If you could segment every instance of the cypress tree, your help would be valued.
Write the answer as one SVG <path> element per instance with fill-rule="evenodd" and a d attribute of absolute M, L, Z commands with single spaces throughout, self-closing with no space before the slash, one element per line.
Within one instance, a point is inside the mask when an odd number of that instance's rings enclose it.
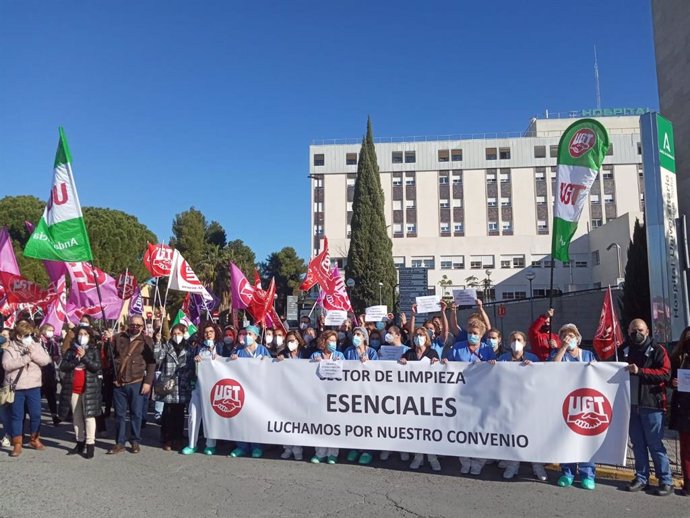
<path fill-rule="evenodd" d="M 651 314 L 648 265 L 647 246 L 645 226 L 636 220 L 634 227 L 632 239 L 627 254 L 627 262 L 625 270 L 621 312 L 624 335 L 630 322 L 636 318 L 643 318 L 651 328 Z"/>
<path fill-rule="evenodd" d="M 381 186 L 370 117 L 367 123 L 367 132 L 363 140 L 359 156 L 357 176 L 354 189 L 353 206 L 351 225 L 351 238 L 346 269 L 346 277 L 354 279 L 356 284 L 350 291 L 351 302 L 355 311 L 363 311 L 365 307 L 378 304 L 380 295 L 382 303 L 392 310 L 394 303 L 394 290 L 397 283 L 397 275 L 392 254 L 392 243 L 387 231 L 384 209 L 384 198 Z"/>

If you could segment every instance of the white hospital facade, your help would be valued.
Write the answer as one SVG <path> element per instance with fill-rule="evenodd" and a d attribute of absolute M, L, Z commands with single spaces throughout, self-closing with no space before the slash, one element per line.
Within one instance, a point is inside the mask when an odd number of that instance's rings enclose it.
<path fill-rule="evenodd" d="M 632 226 L 636 217 L 641 219 L 644 203 L 644 186 L 638 109 L 572 113 L 568 116 L 533 118 L 524 133 L 513 135 L 483 135 L 387 139 L 377 139 L 376 150 L 385 202 L 385 213 L 396 266 L 429 268 L 429 293 L 443 293 L 441 283 L 445 278 L 449 287 L 464 287 L 472 275 L 482 282 L 489 270 L 494 300 L 511 300 L 529 296 L 529 284 L 525 274 L 528 268 L 536 274 L 532 286 L 535 296 L 545 296 L 549 285 L 552 216 L 558 142 L 562 133 L 574 120 L 573 115 L 610 115 L 596 117 L 609 131 L 612 145 L 592 189 L 570 249 L 571 264 L 557 263 L 554 274 L 554 287 L 564 292 L 614 285 L 624 269 Z M 323 237 L 328 236 L 331 257 L 343 267 L 347 257 L 357 163 L 361 140 L 316 142 L 310 146 L 311 210 L 311 251 L 316 254 L 323 245 Z"/>

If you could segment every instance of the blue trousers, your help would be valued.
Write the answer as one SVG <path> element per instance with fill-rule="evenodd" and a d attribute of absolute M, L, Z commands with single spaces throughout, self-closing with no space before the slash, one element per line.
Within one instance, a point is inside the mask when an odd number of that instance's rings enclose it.
<path fill-rule="evenodd" d="M 672 475 L 669 461 L 663 441 L 664 431 L 664 415 L 662 410 L 643 408 L 634 405 L 631 409 L 629 428 L 629 433 L 635 460 L 635 466 L 636 478 L 643 483 L 647 483 L 650 475 L 649 456 L 651 455 L 656 476 L 661 484 L 672 485 Z"/>
<path fill-rule="evenodd" d="M 28 411 L 30 419 L 30 434 L 38 433 L 40 429 L 41 417 L 41 396 L 40 387 L 18 390 L 15 391 L 15 401 L 10 405 L 11 423 L 10 428 L 12 437 L 22 436 L 23 432 L 23 426 L 25 414 Z"/>
<path fill-rule="evenodd" d="M 257 448 L 262 449 L 262 445 L 260 444 L 252 443 L 240 442 L 236 442 L 236 446 L 241 449 L 246 453 L 250 453 L 250 455 L 252 451 Z"/>
<path fill-rule="evenodd" d="M 119 387 L 114 387 L 113 394 L 113 400 L 116 423 L 116 444 L 125 445 L 127 439 L 126 432 L 126 420 L 128 407 L 130 414 L 130 430 L 129 439 L 130 443 L 141 442 L 141 424 L 145 405 L 148 400 L 148 396 L 142 395 L 141 390 L 142 382 L 124 385 Z"/>
<path fill-rule="evenodd" d="M 595 464 L 591 463 L 572 463 L 568 464 L 561 464 L 562 474 L 574 480 L 579 468 L 580 480 L 587 478 L 595 479 L 595 470 L 596 472 Z"/>

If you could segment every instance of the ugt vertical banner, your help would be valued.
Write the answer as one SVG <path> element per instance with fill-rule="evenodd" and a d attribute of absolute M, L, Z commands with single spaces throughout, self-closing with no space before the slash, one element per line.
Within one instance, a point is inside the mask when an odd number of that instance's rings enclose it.
<path fill-rule="evenodd" d="M 678 339 L 687 324 L 681 277 L 677 223 L 679 215 L 675 168 L 675 149 L 671 122 L 655 112 L 641 115 L 640 121 L 643 150 L 643 161 L 645 193 L 645 211 L 651 311 L 652 317 L 651 330 L 656 341 L 666 343 Z"/>

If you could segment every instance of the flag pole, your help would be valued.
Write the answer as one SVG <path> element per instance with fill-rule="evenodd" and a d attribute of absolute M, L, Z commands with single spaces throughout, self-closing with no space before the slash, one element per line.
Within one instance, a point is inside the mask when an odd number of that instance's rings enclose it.
<path fill-rule="evenodd" d="M 551 258 L 550 278 L 549 299 L 549 309 L 553 308 L 553 293 L 554 275 L 555 259 L 552 253 Z M 553 316 L 549 317 L 548 334 L 548 340 L 551 341 L 552 328 L 552 324 Z"/>
<path fill-rule="evenodd" d="M 89 263 L 91 267 L 97 294 L 101 311 L 102 318 L 104 327 L 107 327 L 107 321 L 102 300 L 102 297 L 100 289 L 100 285 L 98 280 L 98 276 L 96 272 L 96 269 L 92 261 Z"/>
<path fill-rule="evenodd" d="M 617 321 L 617 316 L 613 302 L 612 293 L 610 285 L 608 285 L 608 293 L 612 316 L 613 329 L 613 335 L 615 355 L 615 361 L 617 362 L 619 361 L 618 356 L 618 349 L 620 344 L 617 342 L 617 338 L 616 327 L 620 324 Z"/>

